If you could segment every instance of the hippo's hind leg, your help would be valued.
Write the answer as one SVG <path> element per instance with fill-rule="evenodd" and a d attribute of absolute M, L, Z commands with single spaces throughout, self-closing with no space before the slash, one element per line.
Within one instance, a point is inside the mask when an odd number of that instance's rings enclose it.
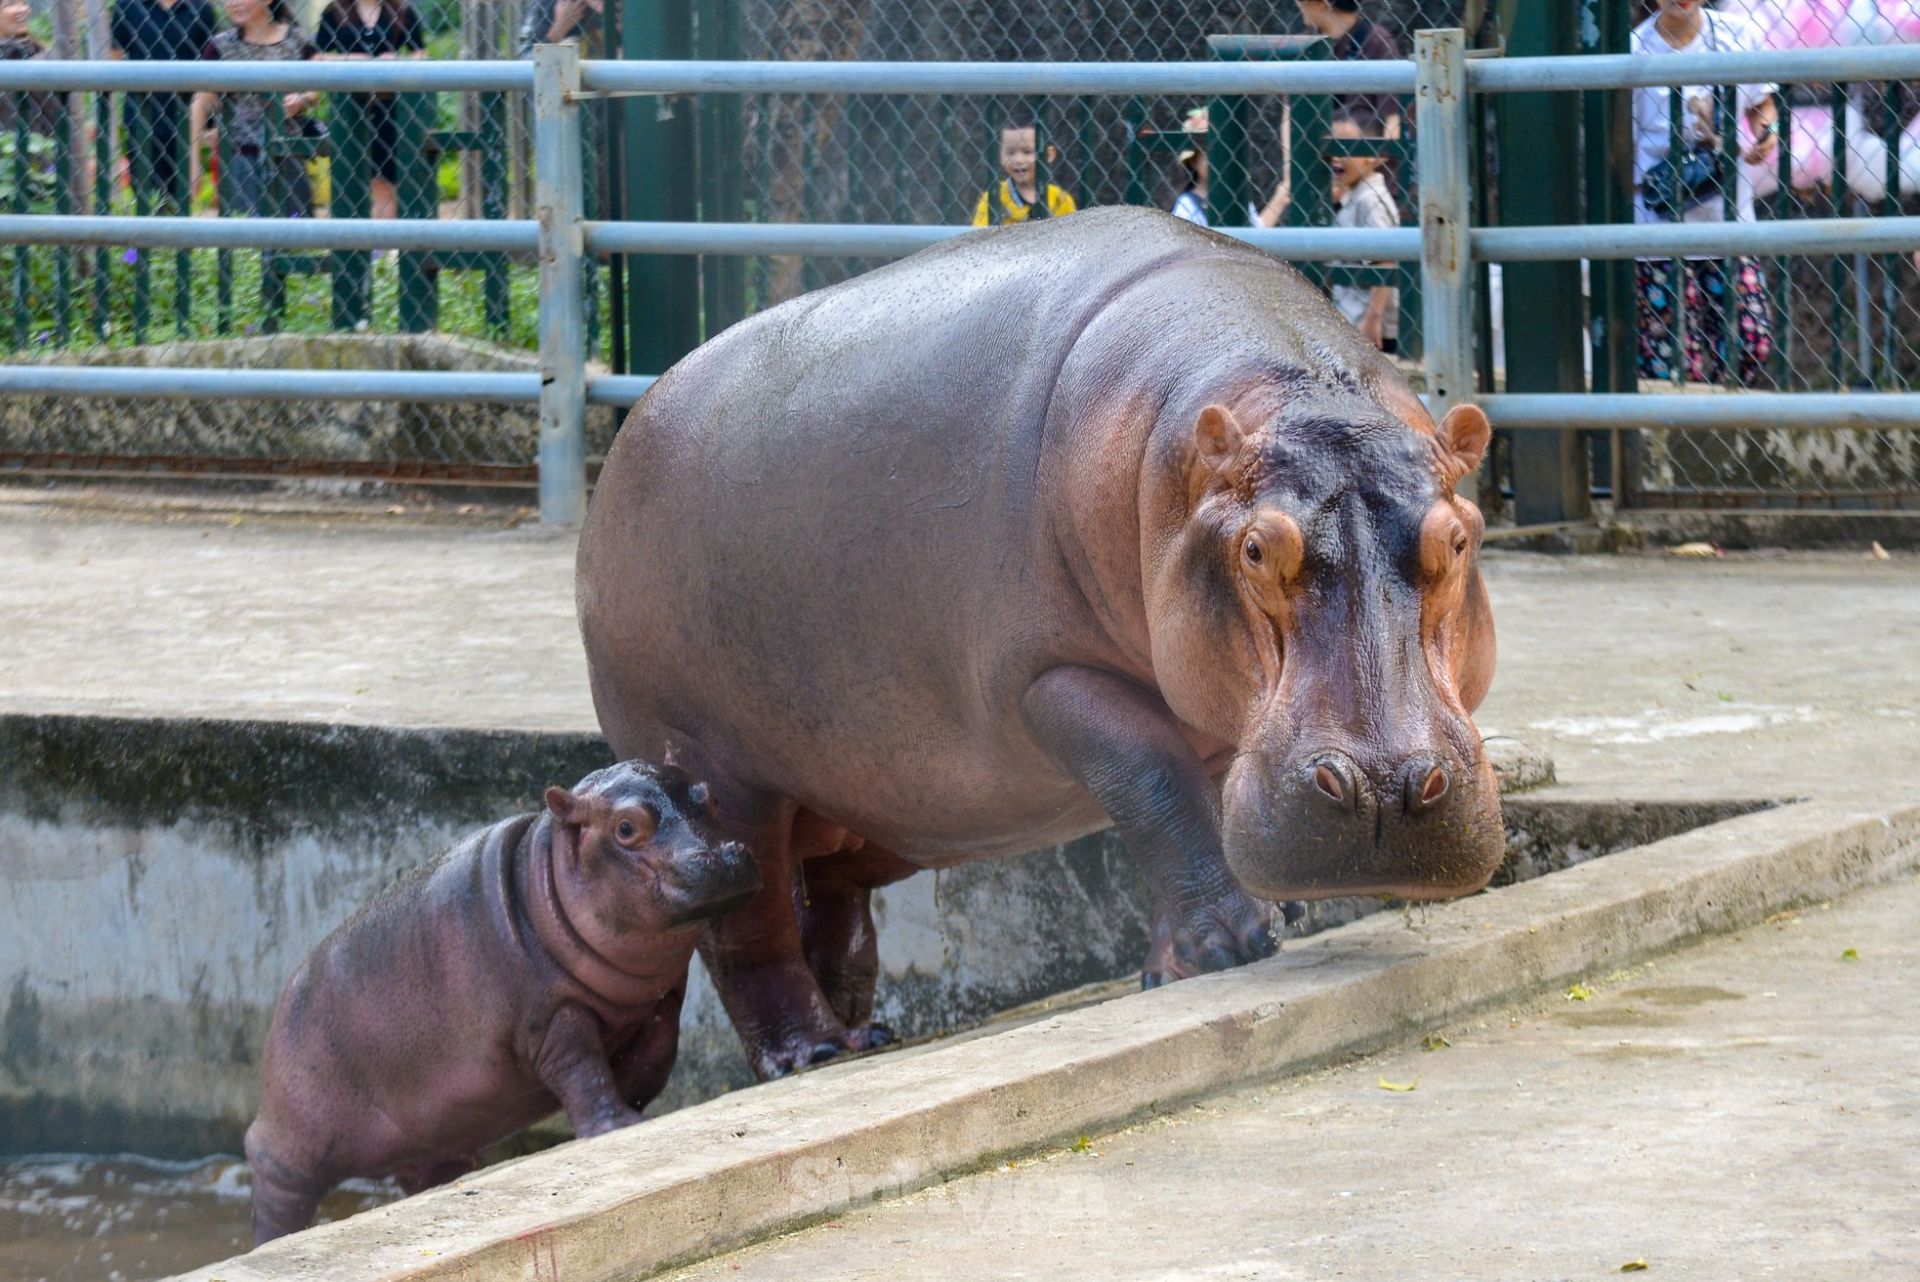
<path fill-rule="evenodd" d="M 710 770 L 695 770 L 696 776 L 712 781 L 722 836 L 744 843 L 753 853 L 762 878 L 762 889 L 744 906 L 713 921 L 702 938 L 699 951 L 756 1076 L 764 1081 L 828 1059 L 854 1046 L 803 955 L 797 907 L 798 869 L 791 839 L 796 807 L 790 800 L 733 786 Z"/>
<path fill-rule="evenodd" d="M 1099 801 L 1140 863 L 1155 896 L 1155 911 L 1142 985 L 1149 987 L 1266 957 L 1276 951 L 1273 905 L 1247 895 L 1226 867 L 1213 781 L 1158 695 L 1108 672 L 1066 665 L 1041 674 L 1023 698 L 1023 715 L 1036 743 Z"/>
<path fill-rule="evenodd" d="M 281 1160 L 272 1152 L 257 1120 L 248 1130 L 245 1137 L 245 1150 L 251 1173 L 251 1214 L 254 1246 L 258 1246 L 268 1241 L 302 1230 L 312 1223 L 320 1201 L 334 1181 Z"/>
<path fill-rule="evenodd" d="M 873 1003 L 878 974 L 877 933 L 870 906 L 874 890 L 920 871 L 917 867 L 876 846 L 864 845 L 808 859 L 800 865 L 803 884 L 799 923 L 806 960 L 834 1012 L 846 1028 L 856 1049 L 874 1049 L 892 1043 L 895 1034 L 886 1025 L 873 1022 Z"/>

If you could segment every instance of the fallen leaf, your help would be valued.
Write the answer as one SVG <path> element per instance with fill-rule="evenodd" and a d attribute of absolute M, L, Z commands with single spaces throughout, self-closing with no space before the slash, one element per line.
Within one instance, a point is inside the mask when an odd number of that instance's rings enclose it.
<path fill-rule="evenodd" d="M 1620 1266 L 1619 1271 L 1624 1273 L 1629 1272 L 1647 1271 L 1649 1266 L 1644 1258 L 1638 1258 L 1627 1262 Z"/>
<path fill-rule="evenodd" d="M 1891 559 L 1890 554 L 1878 541 L 1872 541 L 1868 555 L 1871 559 L 1882 561 Z"/>
<path fill-rule="evenodd" d="M 1091 1151 L 1091 1141 L 1087 1135 L 1081 1134 L 1070 1147 L 1071 1152 L 1084 1153 Z"/>
<path fill-rule="evenodd" d="M 1422 1047 L 1424 1051 L 1431 1052 L 1451 1047 L 1452 1043 L 1442 1034 L 1429 1034 L 1422 1039 Z"/>
<path fill-rule="evenodd" d="M 1391 1082 L 1382 1075 L 1378 1079 L 1378 1085 L 1380 1089 L 1397 1092 L 1410 1092 L 1417 1089 L 1418 1081 L 1417 1077 L 1411 1081 L 1403 1083 Z"/>
<path fill-rule="evenodd" d="M 1852 948 L 1847 948 L 1841 953 L 1840 957 L 1841 961 L 1856 962 L 1860 960 L 1856 949 Z"/>
<path fill-rule="evenodd" d="M 1765 918 L 1765 924 L 1776 925 L 1783 925 L 1792 923 L 1799 919 L 1799 914 L 1797 910 L 1784 910 Z"/>
<path fill-rule="evenodd" d="M 1706 542 L 1687 542 L 1668 548 L 1668 555 L 1689 558 L 1709 558 L 1723 556 L 1724 552 L 1716 545 Z"/>
<path fill-rule="evenodd" d="M 1566 993 L 1567 1000 L 1582 1001 L 1590 1000 L 1594 995 L 1593 989 L 1583 984 L 1577 983 L 1569 987 Z"/>

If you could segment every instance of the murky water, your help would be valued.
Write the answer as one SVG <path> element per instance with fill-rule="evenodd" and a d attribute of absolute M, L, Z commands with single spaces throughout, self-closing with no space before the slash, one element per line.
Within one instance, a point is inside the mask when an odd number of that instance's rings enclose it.
<path fill-rule="evenodd" d="M 195 1162 L 163 1162 L 131 1156 L 38 1155 L 0 1159 L 0 1277 L 12 1282 L 138 1282 L 165 1277 L 246 1251 L 251 1243 L 249 1211 L 250 1178 L 244 1161 L 220 1156 Z M 392 1184 L 355 1180 L 322 1203 L 320 1220 L 338 1219 L 399 1196 Z"/>

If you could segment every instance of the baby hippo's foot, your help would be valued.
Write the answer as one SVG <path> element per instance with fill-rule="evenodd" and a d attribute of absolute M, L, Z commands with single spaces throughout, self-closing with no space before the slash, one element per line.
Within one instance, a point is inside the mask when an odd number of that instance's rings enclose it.
<path fill-rule="evenodd" d="M 1180 912 L 1163 903 L 1156 907 L 1141 987 L 1152 988 L 1203 973 L 1231 968 L 1273 955 L 1277 950 L 1275 904 L 1251 897 L 1237 887 L 1212 902 Z"/>
<path fill-rule="evenodd" d="M 639 1111 L 624 1105 L 610 1105 L 597 1109 L 573 1122 L 576 1138 L 587 1139 L 635 1124 L 644 1119 Z"/>

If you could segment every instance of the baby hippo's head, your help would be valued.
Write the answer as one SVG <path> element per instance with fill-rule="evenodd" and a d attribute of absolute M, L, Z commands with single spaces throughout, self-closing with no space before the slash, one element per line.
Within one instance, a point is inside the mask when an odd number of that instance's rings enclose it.
<path fill-rule="evenodd" d="M 758 891 L 762 882 L 750 852 L 737 842 L 715 842 L 712 827 L 714 811 L 710 788 L 673 764 L 657 767 L 638 761 L 625 761 L 586 776 L 574 789 L 548 787 L 544 798 L 555 823 L 569 830 L 581 873 L 606 899 L 596 906 L 596 915 L 630 929 L 688 925 L 740 907 Z"/>

